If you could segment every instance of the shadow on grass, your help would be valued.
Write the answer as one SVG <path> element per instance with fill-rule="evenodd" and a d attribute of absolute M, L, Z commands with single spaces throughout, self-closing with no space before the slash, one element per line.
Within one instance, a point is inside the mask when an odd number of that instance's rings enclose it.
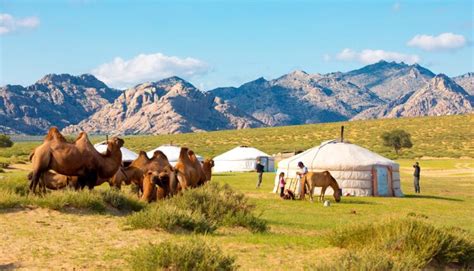
<path fill-rule="evenodd" d="M 0 264 L 0 270 L 15 270 L 19 267 L 14 263 L 9 263 L 5 264 Z"/>
<path fill-rule="evenodd" d="M 445 200 L 450 201 L 463 202 L 464 200 L 452 198 L 444 197 L 429 195 L 406 195 L 403 197 L 408 198 L 410 198 L 431 199 Z"/>
<path fill-rule="evenodd" d="M 379 204 L 375 202 L 365 201 L 350 199 L 342 198 L 340 202 L 333 204 L 359 204 L 372 205 L 376 205 Z"/>

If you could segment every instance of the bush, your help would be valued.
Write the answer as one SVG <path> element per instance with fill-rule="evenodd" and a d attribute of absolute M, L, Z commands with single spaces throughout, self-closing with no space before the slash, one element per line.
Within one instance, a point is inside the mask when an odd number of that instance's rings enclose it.
<path fill-rule="evenodd" d="M 430 224 L 414 219 L 400 219 L 374 225 L 361 225 L 334 231 L 329 237 L 330 244 L 347 249 L 348 253 L 338 260 L 337 268 L 354 270 L 365 269 L 385 269 L 393 267 L 395 269 L 420 269 L 425 268 L 431 263 L 435 262 L 442 265 L 455 264 L 464 267 L 469 267 L 474 261 L 474 241 L 469 233 L 453 228 L 437 228 Z M 378 263 L 383 266 L 387 268 L 377 268 Z"/>
<path fill-rule="evenodd" d="M 183 193 L 172 198 L 150 206 L 146 209 L 129 217 L 126 223 L 135 228 L 162 228 L 170 231 L 180 229 L 197 232 L 212 232 L 220 226 L 240 226 L 248 228 L 255 232 L 261 232 L 266 231 L 267 225 L 265 221 L 253 214 L 255 206 L 248 203 L 247 198 L 241 193 L 236 192 L 228 185 L 221 186 L 215 183 L 210 183 L 198 188 L 184 191 Z"/>
<path fill-rule="evenodd" d="M 237 268 L 234 257 L 223 255 L 222 250 L 218 247 L 212 246 L 201 240 L 193 238 L 193 239 L 177 243 L 173 243 L 168 241 L 157 245 L 150 244 L 143 246 L 132 252 L 131 257 L 127 259 L 132 270 L 157 270 L 161 269 L 168 270 L 234 270 Z"/>
<path fill-rule="evenodd" d="M 411 148 L 413 145 L 411 141 L 411 135 L 405 131 L 403 130 L 397 129 L 389 132 L 386 132 L 382 134 L 383 145 L 388 147 L 392 147 L 395 151 L 398 156 L 400 150 L 403 148 Z"/>
<path fill-rule="evenodd" d="M 0 148 L 5 148 L 13 146 L 13 142 L 11 140 L 9 136 L 5 135 L 0 135 Z"/>

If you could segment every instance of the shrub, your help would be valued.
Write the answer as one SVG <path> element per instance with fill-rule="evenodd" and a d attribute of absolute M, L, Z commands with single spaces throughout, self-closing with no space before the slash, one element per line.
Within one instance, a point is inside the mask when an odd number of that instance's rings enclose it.
<path fill-rule="evenodd" d="M 13 146 L 13 142 L 11 140 L 9 136 L 5 135 L 0 135 L 0 148 L 5 148 Z"/>
<path fill-rule="evenodd" d="M 134 228 L 162 228 L 168 230 L 182 229 L 197 232 L 212 232 L 220 226 L 239 226 L 246 227 L 255 232 L 262 232 L 266 230 L 267 226 L 266 222 L 253 214 L 255 206 L 248 203 L 247 198 L 241 193 L 236 192 L 228 185 L 221 186 L 215 183 L 210 183 L 201 187 L 185 191 L 181 194 L 172 198 L 151 206 L 143 211 L 135 214 L 127 219 L 127 223 Z"/>
<path fill-rule="evenodd" d="M 346 249 L 350 252 L 339 260 L 340 268 L 350 265 L 350 269 L 364 269 L 381 261 L 385 267 L 392 266 L 396 269 L 417 269 L 426 268 L 430 263 L 435 262 L 443 265 L 455 264 L 467 267 L 474 262 L 474 241 L 468 233 L 458 229 L 437 228 L 430 224 L 416 219 L 400 219 L 374 225 L 360 225 L 334 231 L 329 237 L 330 244 Z M 373 259 L 367 255 L 376 255 Z"/>
<path fill-rule="evenodd" d="M 234 257 L 223 255 L 222 251 L 219 247 L 211 245 L 199 239 L 193 239 L 176 243 L 167 241 L 157 245 L 150 244 L 143 246 L 132 252 L 131 257 L 127 259 L 132 270 L 157 270 L 161 269 L 168 270 L 234 270 L 237 268 Z"/>
<path fill-rule="evenodd" d="M 119 210 L 130 211 L 140 211 L 145 207 L 145 203 L 140 201 L 134 196 L 128 195 L 115 189 L 107 189 L 109 190 L 100 191 L 102 197 L 105 203 L 109 204 L 110 206 Z"/>
<path fill-rule="evenodd" d="M 413 145 L 411 141 L 411 135 L 405 131 L 403 130 L 397 129 L 389 132 L 386 132 L 382 134 L 383 145 L 388 147 L 392 147 L 395 151 L 398 156 L 400 150 L 403 148 L 411 148 Z"/>

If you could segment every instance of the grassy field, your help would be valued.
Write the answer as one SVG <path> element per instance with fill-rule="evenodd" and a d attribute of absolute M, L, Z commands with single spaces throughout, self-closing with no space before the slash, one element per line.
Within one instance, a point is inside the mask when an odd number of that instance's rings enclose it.
<path fill-rule="evenodd" d="M 212 156 L 238 145 L 252 145 L 269 153 L 308 148 L 328 139 L 337 137 L 341 123 L 346 126 L 346 139 L 393 158 L 395 153 L 382 145 L 379 137 L 382 132 L 396 128 L 404 129 L 411 133 L 414 144 L 413 149 L 405 150 L 397 161 L 401 165 L 402 189 L 405 194 L 404 198 L 343 197 L 342 203 L 333 203 L 329 208 L 307 201 L 284 201 L 272 193 L 274 174 L 265 173 L 263 187 L 255 189 L 256 173 L 232 173 L 215 175 L 212 182 L 225 183 L 245 194 L 256 207 L 256 211 L 268 224 L 269 230 L 264 233 L 256 233 L 242 227 L 221 227 L 212 233 L 198 235 L 200 239 L 220 247 L 228 255 L 234 256 L 241 270 L 289 270 L 311 268 L 337 259 L 346 250 L 331 244 L 327 237 L 336 230 L 366 223 L 377 223 L 394 219 L 412 218 L 441 228 L 454 227 L 465 230 L 472 240 L 474 233 L 474 159 L 465 157 L 474 157 L 474 115 L 339 123 L 190 134 L 154 136 L 126 136 L 126 146 L 136 151 L 143 149 L 148 150 L 161 144 L 172 143 L 189 146 L 204 156 Z M 12 268 L 29 269 L 107 269 L 130 270 L 128 262 L 135 249 L 148 244 L 158 244 L 165 241 L 176 242 L 194 240 L 196 234 L 186 233 L 171 233 L 164 230 L 132 229 L 126 224 L 129 214 L 144 207 L 133 196 L 127 186 L 123 193 L 111 192 L 106 184 L 90 192 L 54 192 L 43 198 L 25 195 L 26 175 L 30 165 L 24 162 L 36 142 L 16 143 L 12 148 L 0 149 L 0 162 L 14 164 L 0 173 L 0 269 Z M 414 195 L 411 178 L 413 157 L 426 157 L 420 161 L 422 169 L 421 195 Z"/>
<path fill-rule="evenodd" d="M 148 151 L 161 145 L 171 143 L 183 146 L 188 146 L 199 154 L 206 157 L 213 157 L 240 145 L 246 145 L 255 147 L 269 154 L 274 154 L 287 151 L 304 150 L 317 145 L 326 140 L 339 138 L 341 125 L 345 125 L 345 139 L 393 159 L 428 157 L 448 157 L 452 158 L 467 157 L 474 158 L 474 115 L 392 119 L 346 122 L 292 126 L 254 129 L 250 129 L 171 135 L 147 136 L 125 136 L 125 146 L 136 152 L 143 150 Z M 393 150 L 382 145 L 381 133 L 394 129 L 403 129 L 412 134 L 413 148 L 405 150 L 404 149 L 398 158 Z M 0 149 L 0 162 L 11 162 L 26 161 L 31 149 L 40 142 L 18 142 L 12 148 Z M 104 141 L 105 137 L 92 137 L 93 142 Z"/>

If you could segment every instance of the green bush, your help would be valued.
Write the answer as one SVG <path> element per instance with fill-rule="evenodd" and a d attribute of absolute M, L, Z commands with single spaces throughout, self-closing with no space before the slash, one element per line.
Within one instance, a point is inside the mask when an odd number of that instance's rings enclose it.
<path fill-rule="evenodd" d="M 5 148 L 13 146 L 13 142 L 11 140 L 9 136 L 5 135 L 0 135 L 0 148 Z"/>
<path fill-rule="evenodd" d="M 210 183 L 201 187 L 184 191 L 183 193 L 172 198 L 158 203 L 149 207 L 142 211 L 131 216 L 127 220 L 127 224 L 135 228 L 162 228 L 168 230 L 175 230 L 182 229 L 201 233 L 204 232 L 212 232 L 220 226 L 240 226 L 248 228 L 255 232 L 262 232 L 267 230 L 267 222 L 252 214 L 255 206 L 249 203 L 246 197 L 241 193 L 235 191 L 228 185 L 221 186 L 215 183 Z"/>
<path fill-rule="evenodd" d="M 185 270 L 234 270 L 237 268 L 234 257 L 223 255 L 222 250 L 218 247 L 210 245 L 202 240 L 193 238 L 193 239 L 184 241 L 177 243 L 167 241 L 157 245 L 150 244 L 143 246 L 132 252 L 132 255 L 128 259 L 131 269 L 136 270 Z"/>
<path fill-rule="evenodd" d="M 367 268 L 371 269 L 376 268 L 376 264 L 381 264 L 385 267 L 393 266 L 394 269 L 422 269 L 434 262 L 442 265 L 455 264 L 466 268 L 471 266 L 474 261 L 474 241 L 469 233 L 459 229 L 449 228 L 438 228 L 425 222 L 415 219 L 400 219 L 374 225 L 360 225 L 337 230 L 328 237 L 331 245 L 347 249 L 348 253 L 338 260 L 337 267 L 343 269 L 358 270 Z"/>

